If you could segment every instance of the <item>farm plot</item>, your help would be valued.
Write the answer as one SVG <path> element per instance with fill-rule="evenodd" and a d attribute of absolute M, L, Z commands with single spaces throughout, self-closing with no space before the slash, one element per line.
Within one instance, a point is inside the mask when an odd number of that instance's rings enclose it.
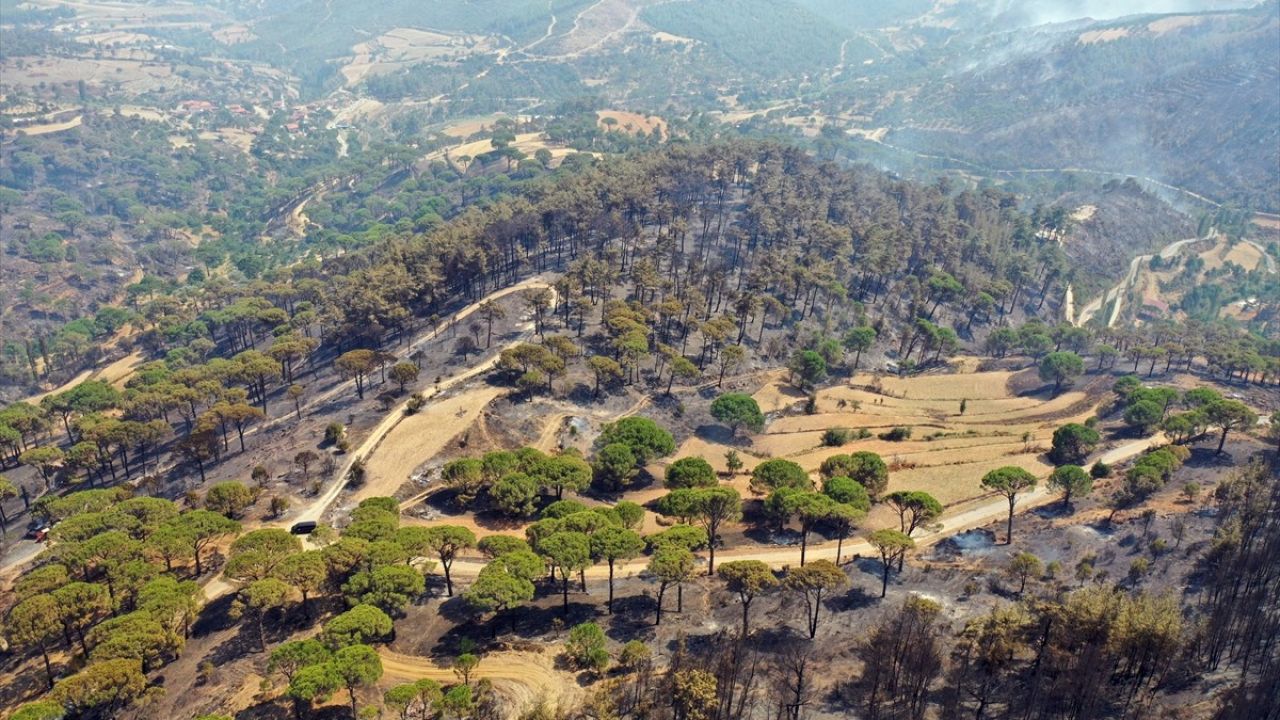
<path fill-rule="evenodd" d="M 786 458 L 799 464 L 816 479 L 823 461 L 835 454 L 868 451 L 879 454 L 890 468 L 888 491 L 919 490 L 931 493 L 954 514 L 993 502 L 980 483 L 987 471 L 1004 466 L 1019 466 L 1044 479 L 1053 469 L 1044 456 L 1055 429 L 1065 422 L 1086 420 L 1103 397 L 1097 383 L 1053 397 L 1043 392 L 1018 394 L 1026 384 L 1015 372 L 966 372 L 973 364 L 960 364 L 958 373 L 899 378 L 858 375 L 851 384 L 818 390 L 816 413 L 801 414 L 807 395 L 787 385 L 785 371 L 770 372 L 753 396 L 771 418 L 762 434 L 730 440 L 722 430 L 702 429 L 685 438 L 672 456 L 650 464 L 645 470 L 655 481 L 623 493 L 626 500 L 648 505 L 667 493 L 661 480 L 669 463 L 680 457 L 700 456 L 721 473 L 721 484 L 735 489 L 745 498 L 757 498 L 750 486 L 750 470 L 767 458 Z M 363 494 L 390 494 L 417 466 L 445 448 L 451 437 L 470 425 L 489 398 L 473 397 L 460 417 L 450 415 L 464 410 L 461 405 L 450 411 L 442 401 L 431 416 L 403 421 L 370 459 L 370 482 Z M 495 517 L 490 511 L 476 515 L 435 506 L 430 518 L 405 516 L 406 524 L 461 524 L 482 536 L 495 533 L 521 534 L 530 521 Z M 526 429 L 527 441 L 547 448 L 569 409 L 557 408 L 545 420 Z M 823 434 L 830 428 L 866 429 L 871 436 L 832 446 L 823 444 Z M 885 506 L 876 506 L 863 527 L 896 526 L 897 516 Z M 669 521 L 649 512 L 640 531 L 647 533 L 661 530 Z M 744 465 L 737 474 L 729 478 L 725 455 L 733 449 Z M 911 428 L 911 437 L 896 441 L 878 436 L 895 427 Z M 574 415 L 602 422 L 587 409 Z M 593 505 L 603 500 L 580 498 Z M 421 496 L 403 506 L 416 505 Z M 752 544 L 743 538 L 734 544 Z"/>
<path fill-rule="evenodd" d="M 763 457 L 786 457 L 815 474 L 823 461 L 834 454 L 864 451 L 879 453 L 891 467 L 889 490 L 925 490 L 945 504 L 959 503 L 981 496 L 980 477 L 993 468 L 1015 464 L 1043 477 L 1052 469 L 1041 457 L 1058 425 L 1085 419 L 1094 412 L 1098 399 L 1082 391 L 1065 392 L 1057 397 L 1017 395 L 1012 388 L 1013 372 L 986 372 L 895 378 L 856 377 L 853 382 L 866 386 L 829 388 L 817 392 L 817 413 L 804 415 L 790 414 L 773 420 L 742 455 L 748 469 Z M 786 386 L 780 377 L 754 395 L 766 412 L 793 412 L 805 396 Z M 723 455 L 730 447 L 695 438 L 683 443 L 679 453 L 704 455 L 714 466 L 723 467 Z M 873 436 L 836 447 L 823 446 L 822 435 L 829 428 L 867 429 Z M 893 427 L 911 427 L 912 437 L 904 441 L 881 440 L 877 435 Z"/>
<path fill-rule="evenodd" d="M 633 112 L 618 110 L 602 110 L 596 112 L 597 118 L 602 127 L 611 127 L 633 134 L 640 133 L 651 134 L 657 131 L 662 138 L 667 137 L 667 124 L 663 118 L 656 116 L 649 116 Z"/>
<path fill-rule="evenodd" d="M 459 61 L 473 55 L 493 52 L 496 48 L 493 39 L 477 35 L 458 34 L 411 28 L 395 28 L 371 40 L 355 45 L 352 49 L 354 57 L 340 70 L 348 86 L 354 85 L 369 77 L 390 73 L 403 68 L 429 61 Z"/>

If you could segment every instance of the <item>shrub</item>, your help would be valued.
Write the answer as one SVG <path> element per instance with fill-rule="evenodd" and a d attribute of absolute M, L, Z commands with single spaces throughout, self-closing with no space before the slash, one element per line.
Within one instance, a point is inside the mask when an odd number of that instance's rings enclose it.
<path fill-rule="evenodd" d="M 831 447 L 836 447 L 841 446 L 849 442 L 853 435 L 852 431 L 847 428 L 829 428 L 824 433 L 821 441 L 824 446 Z"/>
<path fill-rule="evenodd" d="M 579 669 L 589 669 L 599 672 L 604 670 L 608 665 L 609 657 L 606 647 L 606 636 L 602 630 L 596 623 L 586 622 L 572 628 L 565 644 L 565 653 L 572 664 Z"/>
<path fill-rule="evenodd" d="M 334 421 L 328 424 L 325 429 L 324 436 L 324 443 L 327 445 L 333 445 L 339 443 L 345 436 L 345 427 L 342 423 Z"/>
<path fill-rule="evenodd" d="M 899 442 L 907 440 L 912 437 L 913 429 L 907 426 L 898 426 L 878 435 L 879 439 L 894 442 Z"/>
<path fill-rule="evenodd" d="M 405 413 L 409 415 L 415 414 L 425 406 L 426 401 L 421 393 L 414 393 L 407 402 L 405 409 Z"/>

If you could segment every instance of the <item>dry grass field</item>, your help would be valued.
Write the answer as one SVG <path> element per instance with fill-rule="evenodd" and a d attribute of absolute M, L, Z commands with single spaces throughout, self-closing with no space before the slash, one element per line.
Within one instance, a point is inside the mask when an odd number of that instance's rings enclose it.
<path fill-rule="evenodd" d="M 469 142 L 464 142 L 426 154 L 420 162 L 424 167 L 434 161 L 447 159 L 459 170 L 465 169 L 461 159 L 468 158 L 468 163 L 478 156 L 495 150 L 490 139 L 482 139 Z M 510 146 L 520 150 L 530 157 L 540 149 L 547 149 L 551 154 L 551 167 L 557 167 L 565 156 L 577 152 L 571 148 L 549 144 L 542 132 L 537 132 L 516 134 L 516 139 Z"/>
<path fill-rule="evenodd" d="M 1121 39 L 1129 36 L 1130 32 L 1128 28 L 1110 28 L 1084 32 L 1078 37 L 1078 42 L 1085 45 L 1109 42 Z"/>
<path fill-rule="evenodd" d="M 14 132 L 30 136 L 50 134 L 64 131 L 78 127 L 82 124 L 83 115 L 77 115 L 68 120 L 60 122 L 32 124 L 18 127 Z"/>
<path fill-rule="evenodd" d="M 485 385 L 477 385 L 450 397 L 431 402 L 418 413 L 404 417 L 378 445 L 368 459 L 366 482 L 352 497 L 352 503 L 367 497 L 393 495 L 423 461 L 436 455 L 451 441 L 474 423 L 486 405 L 495 398 L 505 393 L 506 389 Z"/>
<path fill-rule="evenodd" d="M 1004 371 L 920 376 L 910 378 L 857 376 L 849 386 L 824 389 L 818 392 L 816 414 L 788 414 L 771 421 L 762 434 L 754 438 L 748 450 L 754 457 L 741 453 L 749 468 L 763 457 L 785 457 L 816 473 L 823 460 L 835 454 L 866 450 L 880 454 L 891 467 L 890 490 L 922 490 L 932 493 L 947 506 L 983 496 L 979 481 L 987 471 L 1005 465 L 1019 465 L 1043 477 L 1052 469 L 1040 456 L 1058 426 L 1069 421 L 1082 421 L 1093 413 L 1098 400 L 1080 391 L 1065 392 L 1055 398 L 1019 396 L 1011 388 L 1014 373 Z M 765 385 L 755 396 L 765 412 L 794 411 L 804 397 L 779 378 Z M 721 469 L 727 446 L 695 438 L 685 442 L 677 455 L 699 454 Z M 838 447 L 823 447 L 821 440 L 826 428 L 866 428 L 873 436 Z M 913 428 L 912 439 L 899 442 L 881 440 L 875 435 L 897 426 Z M 962 399 L 966 405 L 964 414 L 959 413 Z"/>
<path fill-rule="evenodd" d="M 21 63 L 12 59 L 0 63 L 0 72 L 6 85 L 33 87 L 45 83 L 52 85 L 75 83 L 82 80 L 89 86 L 117 83 L 132 96 L 155 91 L 171 90 L 180 85 L 195 87 L 192 83 L 174 75 L 169 64 L 131 59 L 110 58 L 98 59 L 50 56 L 37 59 L 23 58 Z"/>
<path fill-rule="evenodd" d="M 411 28 L 395 28 L 371 40 L 357 44 L 351 49 L 354 55 L 350 62 L 340 70 L 348 86 L 354 85 L 369 77 L 394 72 L 403 68 L 429 61 L 458 61 L 473 55 L 490 53 L 496 49 L 493 39 L 484 36 L 461 34 Z"/>
<path fill-rule="evenodd" d="M 667 135 L 667 125 L 665 120 L 657 116 L 648 116 L 632 112 L 617 110 L 604 110 L 595 112 L 601 125 L 606 126 L 605 119 L 613 119 L 616 123 L 614 127 L 633 134 L 640 132 L 652 134 L 656 129 L 664 139 Z"/>
<path fill-rule="evenodd" d="M 762 433 L 730 444 L 702 433 L 685 438 L 674 455 L 646 468 L 659 482 L 626 493 L 626 499 L 645 504 L 666 494 L 660 480 L 668 463 L 679 457 L 701 456 L 722 474 L 722 482 L 737 489 L 745 499 L 754 497 L 749 484 L 751 468 L 771 456 L 793 460 L 811 473 L 817 483 L 820 464 L 833 454 L 866 451 L 878 453 L 891 468 L 889 490 L 922 490 L 933 494 L 955 514 L 990 500 L 980 484 L 983 475 L 998 467 L 1015 464 L 1044 479 L 1053 468 L 1042 458 L 1055 429 L 1066 422 L 1084 420 L 1093 414 L 1103 394 L 1072 390 L 1057 396 L 1018 394 L 1016 372 L 966 372 L 975 364 L 959 359 L 956 373 L 900 378 L 859 374 L 847 385 L 827 388 L 817 392 L 817 413 L 800 412 L 806 396 L 788 385 L 785 371 L 770 372 L 754 396 L 770 419 Z M 392 494 L 413 472 L 466 429 L 476 430 L 482 408 L 501 392 L 482 385 L 430 407 L 428 412 L 401 422 L 372 454 L 369 463 L 370 479 L 359 495 Z M 451 514 L 431 520 L 406 516 L 405 521 L 417 524 L 450 523 L 467 525 L 481 535 L 500 532 L 521 534 L 528 523 Z M 545 414 L 545 421 L 527 442 L 550 449 L 556 431 L 570 415 L 558 411 Z M 836 427 L 868 430 L 873 435 L 835 448 L 822 445 L 823 431 Z M 878 506 L 867 521 L 868 528 L 896 524 L 892 511 Z M 896 426 L 910 426 L 912 438 L 898 442 L 881 439 L 876 435 Z M 745 467 L 733 478 L 726 477 L 725 454 L 736 449 Z M 660 519 L 650 512 L 642 530 L 650 533 L 662 529 Z M 590 416 L 596 424 L 605 420 L 584 409 L 578 417 Z M 960 412 L 960 400 L 966 401 L 965 413 Z"/>

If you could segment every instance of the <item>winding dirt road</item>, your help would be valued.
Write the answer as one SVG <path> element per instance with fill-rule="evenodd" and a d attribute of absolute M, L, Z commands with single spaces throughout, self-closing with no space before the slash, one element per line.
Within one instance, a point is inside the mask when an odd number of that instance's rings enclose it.
<path fill-rule="evenodd" d="M 1203 237 L 1187 238 L 1170 243 L 1156 253 L 1137 256 L 1131 260 L 1128 271 L 1121 281 L 1081 308 L 1078 317 L 1073 318 L 1073 324 L 1080 327 L 1086 324 L 1108 303 L 1115 301 L 1106 323 L 1106 327 L 1113 327 L 1119 316 L 1124 297 L 1134 285 L 1141 267 L 1157 255 L 1163 259 L 1172 258 L 1184 245 L 1212 238 L 1216 235 L 1216 230 L 1212 229 Z"/>

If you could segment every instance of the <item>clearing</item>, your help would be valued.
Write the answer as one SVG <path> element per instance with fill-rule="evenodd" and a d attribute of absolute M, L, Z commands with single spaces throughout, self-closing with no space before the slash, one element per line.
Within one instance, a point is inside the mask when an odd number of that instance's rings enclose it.
<path fill-rule="evenodd" d="M 44 397 L 68 390 L 83 382 L 90 380 L 103 380 L 119 388 L 123 388 L 123 384 L 139 365 L 146 360 L 138 350 L 100 368 L 96 368 L 83 371 L 76 376 L 59 387 L 26 398 L 25 403 L 38 404 Z"/>
<path fill-rule="evenodd" d="M 504 651 L 484 654 L 474 672 L 473 677 L 492 681 L 496 690 L 509 702 L 509 707 L 533 707 L 540 701 L 546 701 L 551 709 L 569 709 L 577 707 L 585 693 L 574 674 L 556 667 L 555 648 L 548 648 L 548 652 Z M 385 648 L 379 648 L 384 672 L 382 684 L 388 687 L 403 682 L 429 678 L 445 683 L 456 682 L 457 677 L 453 669 L 439 664 L 428 658 L 398 653 Z"/>
<path fill-rule="evenodd" d="M 78 127 L 82 124 L 83 119 L 83 115 L 77 115 L 67 121 L 51 123 L 35 124 L 17 127 L 14 132 L 30 136 L 50 134 L 60 132 Z"/>
<path fill-rule="evenodd" d="M 1078 38 L 1078 43 L 1086 45 L 1109 42 L 1121 39 L 1129 36 L 1131 31 L 1127 28 L 1109 28 L 1084 32 Z"/>
<path fill-rule="evenodd" d="M 603 110 L 595 112 L 601 126 L 606 127 L 610 125 L 607 120 L 612 119 L 614 128 L 633 134 L 641 133 L 650 134 L 657 131 L 664 140 L 667 136 L 667 125 L 665 120 L 660 117 L 620 110 Z"/>
<path fill-rule="evenodd" d="M 990 496 L 979 481 L 989 470 L 1008 465 L 1021 467 L 1044 479 L 1053 468 L 1043 457 L 1055 429 L 1068 421 L 1084 422 L 1107 396 L 1110 376 L 1081 380 L 1078 387 L 1051 398 L 1030 370 L 977 372 L 972 358 L 961 358 L 954 373 L 901 378 L 859 373 L 846 384 L 818 390 L 816 413 L 801 413 L 806 395 L 786 384 L 785 371 L 763 372 L 763 383 L 753 395 L 770 418 L 765 430 L 748 441 L 731 441 L 718 426 L 702 426 L 681 442 L 674 456 L 648 466 L 649 474 L 660 479 L 668 463 L 679 457 L 700 456 L 726 476 L 725 453 L 736 449 L 745 466 L 742 472 L 721 482 L 738 490 L 746 500 L 756 499 L 749 486 L 751 468 L 768 457 L 786 457 L 816 476 L 821 463 L 832 455 L 866 450 L 880 454 L 891 468 L 888 490 L 922 490 L 932 494 L 949 509 L 938 532 L 951 532 L 987 522 L 1007 511 L 1003 499 Z M 369 468 L 377 467 L 376 494 L 390 494 L 480 417 L 484 406 L 501 393 L 482 385 L 436 405 L 429 417 L 398 425 L 369 455 Z M 595 426 L 635 411 L 632 407 L 605 418 L 589 409 L 495 406 L 491 410 L 500 422 L 507 413 L 532 414 L 541 421 L 523 426 L 521 441 L 549 449 L 569 417 Z M 428 518 L 405 515 L 406 524 L 463 524 L 483 536 L 499 532 L 520 534 L 529 522 L 446 510 L 429 502 L 436 489 L 429 486 L 401 505 L 407 510 L 428 499 Z M 757 557 L 780 565 L 794 560 L 795 549 L 735 537 L 724 556 Z M 1163 440 L 1157 437 L 1106 443 L 1098 451 L 1110 461 L 1128 458 Z M 832 447 L 822 445 L 823 431 L 833 427 L 866 428 L 873 436 Z M 644 505 L 667 493 L 657 482 L 624 493 L 624 498 Z M 867 528 L 891 526 L 898 521 L 889 508 L 877 505 L 866 524 Z M 913 428 L 912 438 L 894 442 L 875 435 L 898 426 Z M 1053 499 L 1044 487 L 1019 503 L 1028 507 Z M 660 531 L 666 522 L 650 512 L 641 531 Z M 837 545 L 815 536 L 810 545 L 829 556 Z M 433 436 L 420 429 L 439 425 L 440 419 L 458 421 Z M 478 571 L 480 563 L 467 561 L 462 575 Z M 846 542 L 846 552 L 861 552 L 859 541 Z M 457 456 L 456 450 L 435 459 L 435 463 Z"/>
<path fill-rule="evenodd" d="M 493 38 L 482 36 L 412 28 L 395 28 L 373 39 L 353 46 L 354 58 L 340 70 L 347 86 L 352 86 L 369 77 L 391 73 L 407 67 L 430 61 L 452 63 L 460 62 L 470 56 L 492 53 L 496 48 Z"/>

